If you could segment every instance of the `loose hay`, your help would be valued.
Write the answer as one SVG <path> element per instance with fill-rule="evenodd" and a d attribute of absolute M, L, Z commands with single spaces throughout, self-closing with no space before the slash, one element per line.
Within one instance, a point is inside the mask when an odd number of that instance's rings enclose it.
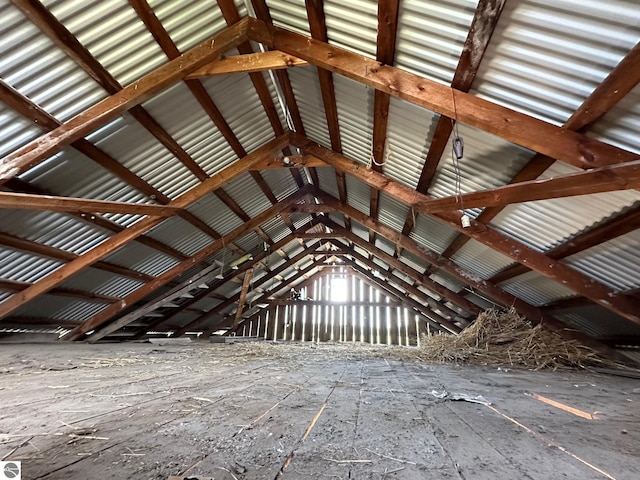
<path fill-rule="evenodd" d="M 423 338 L 421 347 L 416 356 L 424 360 L 460 364 L 476 364 L 486 365 L 521 366 L 538 369 L 555 369 L 561 366 L 576 368 L 595 366 L 612 365 L 611 361 L 605 359 L 592 349 L 574 340 L 568 340 L 540 325 L 533 326 L 524 318 L 519 316 L 514 309 L 504 312 L 488 310 L 480 314 L 475 322 L 458 335 L 440 334 Z"/>

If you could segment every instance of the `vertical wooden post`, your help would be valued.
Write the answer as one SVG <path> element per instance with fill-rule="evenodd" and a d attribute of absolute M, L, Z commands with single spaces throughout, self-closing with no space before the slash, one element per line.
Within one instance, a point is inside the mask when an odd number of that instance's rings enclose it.
<path fill-rule="evenodd" d="M 245 301 L 251 281 L 253 273 L 253 268 L 249 268 L 245 273 L 241 291 L 240 296 L 238 300 L 238 304 L 233 324 L 233 329 L 235 330 L 239 323 L 242 316 Z"/>

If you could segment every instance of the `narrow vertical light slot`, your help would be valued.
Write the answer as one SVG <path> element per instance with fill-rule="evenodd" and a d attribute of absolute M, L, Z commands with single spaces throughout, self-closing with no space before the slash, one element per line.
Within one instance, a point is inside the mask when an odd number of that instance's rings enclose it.
<path fill-rule="evenodd" d="M 277 304 L 274 312 L 273 325 L 274 330 L 273 331 L 273 341 L 276 341 L 277 334 L 278 330 L 279 318 L 279 307 Z"/>
<path fill-rule="evenodd" d="M 404 336 L 406 346 L 410 346 L 409 331 L 408 324 L 409 326 L 409 314 L 408 310 L 405 306 L 403 309 Z"/>
<path fill-rule="evenodd" d="M 354 304 L 351 308 L 351 314 L 352 334 L 352 343 L 356 342 L 357 319 L 357 308 Z"/>
<path fill-rule="evenodd" d="M 296 336 L 297 332 L 302 329 L 299 326 L 298 312 L 298 308 L 296 304 L 293 307 L 293 323 L 292 336 L 291 340 L 294 341 L 296 340 Z"/>
<path fill-rule="evenodd" d="M 265 315 L 264 324 L 264 328 L 263 337 L 266 341 L 267 340 L 267 336 L 269 323 L 270 319 L 270 309 L 268 309 Z"/>
<path fill-rule="evenodd" d="M 419 320 L 417 315 L 414 316 L 415 328 L 416 334 L 417 346 L 420 347 L 421 343 L 420 333 L 419 328 Z"/>
<path fill-rule="evenodd" d="M 381 307 L 379 306 L 380 300 L 380 294 L 378 290 L 376 290 L 374 296 L 376 305 L 378 305 L 375 307 L 376 313 L 376 318 L 375 322 L 376 328 L 376 343 L 379 344 L 381 343 L 380 333 L 381 319 Z"/>
<path fill-rule="evenodd" d="M 370 304 L 369 311 L 370 309 L 368 321 L 369 335 L 369 340 L 371 344 L 375 344 L 375 308 L 373 305 L 374 296 L 373 293 L 373 287 L 369 286 L 369 297 L 368 297 Z"/>
<path fill-rule="evenodd" d="M 262 314 L 261 313 L 258 317 L 257 323 L 255 336 L 258 338 L 260 337 L 260 333 L 263 322 Z"/>
<path fill-rule="evenodd" d="M 334 307 L 332 304 L 330 307 L 330 340 L 333 341 L 335 340 L 334 335 L 334 334 L 335 312 Z"/>
<path fill-rule="evenodd" d="M 307 330 L 307 306 L 303 304 L 302 311 L 302 328 L 301 339 L 302 343 L 304 343 L 306 338 Z"/>

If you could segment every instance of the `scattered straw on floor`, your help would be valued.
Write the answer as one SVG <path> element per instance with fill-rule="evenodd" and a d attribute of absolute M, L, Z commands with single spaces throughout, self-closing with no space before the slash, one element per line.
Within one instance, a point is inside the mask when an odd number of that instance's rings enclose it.
<path fill-rule="evenodd" d="M 611 362 L 601 357 L 593 350 L 574 340 L 568 340 L 540 325 L 533 326 L 525 319 L 519 316 L 515 309 L 504 312 L 489 310 L 481 313 L 473 324 L 458 335 L 441 334 L 423 338 L 422 346 L 416 355 L 423 360 L 461 364 L 517 366 L 539 369 L 555 369 L 562 366 L 577 368 L 611 365 Z"/>

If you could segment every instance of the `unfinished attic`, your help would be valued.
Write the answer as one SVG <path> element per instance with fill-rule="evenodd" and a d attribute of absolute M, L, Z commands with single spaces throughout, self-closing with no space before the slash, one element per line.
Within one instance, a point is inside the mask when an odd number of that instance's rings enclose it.
<path fill-rule="evenodd" d="M 0 400 L 0 479 L 382 479 L 640 479 L 640 4 L 635 0 L 446 0 L 0 0 Z"/>

